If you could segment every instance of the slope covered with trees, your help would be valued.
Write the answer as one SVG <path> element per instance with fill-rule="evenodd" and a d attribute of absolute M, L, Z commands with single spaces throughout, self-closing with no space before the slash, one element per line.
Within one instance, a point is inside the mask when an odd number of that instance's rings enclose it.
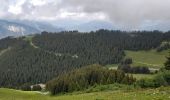
<path fill-rule="evenodd" d="M 156 48 L 161 45 L 162 41 L 170 41 L 170 32 L 164 33 L 156 31 L 150 32 L 127 32 L 117 31 L 99 30 L 99 31 L 87 33 L 80 33 L 76 31 L 66 32 L 61 32 L 56 34 L 52 33 L 44 32 L 40 35 L 36 35 L 28 41 L 25 37 L 15 38 L 10 37 L 6 38 L 0 40 L 0 51 L 10 48 L 10 49 L 0 55 L 0 87 L 11 87 L 16 88 L 26 83 L 33 84 L 40 83 L 44 83 L 51 79 L 60 75 L 61 74 L 83 66 L 94 64 L 106 65 L 107 64 L 115 64 L 119 63 L 123 59 L 125 55 L 124 50 L 146 50 Z"/>
<path fill-rule="evenodd" d="M 99 65 L 92 65 L 84 68 L 75 70 L 69 73 L 64 74 L 59 76 L 55 79 L 52 79 L 54 80 L 48 82 L 46 86 L 49 91 L 54 95 L 55 94 L 67 92 L 80 91 L 84 89 L 86 89 L 91 86 L 93 86 L 99 84 L 109 84 L 118 83 L 125 84 L 129 84 L 129 85 L 135 82 L 135 80 L 132 76 L 126 75 L 125 74 L 123 71 L 110 70 L 105 68 L 101 68 L 103 67 Z"/>

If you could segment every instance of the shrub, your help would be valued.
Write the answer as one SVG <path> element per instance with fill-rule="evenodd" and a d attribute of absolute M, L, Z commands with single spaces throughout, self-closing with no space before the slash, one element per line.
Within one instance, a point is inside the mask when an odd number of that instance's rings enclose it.
<path fill-rule="evenodd" d="M 29 84 L 25 84 L 23 85 L 22 85 L 20 89 L 24 91 L 31 91 L 31 86 Z"/>
<path fill-rule="evenodd" d="M 125 58 L 121 63 L 121 64 L 126 65 L 132 64 L 133 63 L 132 58 Z"/>
<path fill-rule="evenodd" d="M 32 91 L 41 91 L 42 89 L 40 85 L 35 85 L 32 87 Z"/>
<path fill-rule="evenodd" d="M 164 72 L 159 72 L 154 78 L 148 79 L 142 79 L 138 81 L 137 80 L 137 85 L 138 85 L 143 88 L 148 88 L 149 87 L 154 88 L 162 86 L 166 86 L 170 85 L 170 71 L 162 71 Z"/>
<path fill-rule="evenodd" d="M 50 81 L 46 84 L 47 90 L 51 91 L 52 95 L 64 92 L 69 92 L 82 90 L 86 89 L 90 86 L 98 85 L 101 84 L 101 85 L 117 83 L 128 84 L 133 84 L 133 83 L 135 80 L 131 74 L 131 76 L 127 75 L 122 71 L 111 70 L 101 67 L 103 66 L 97 65 L 93 65 L 89 66 L 79 69 L 73 71 L 57 77 L 57 78 L 51 81 Z"/>
<path fill-rule="evenodd" d="M 170 70 L 170 51 L 169 53 L 169 57 L 168 55 L 167 60 L 164 65 L 165 65 L 165 69 L 168 70 Z"/>
<path fill-rule="evenodd" d="M 149 68 L 144 66 L 131 67 L 130 65 L 124 64 L 123 65 L 119 65 L 118 68 L 120 70 L 124 71 L 125 73 L 129 73 L 142 74 L 149 74 L 150 72 Z"/>

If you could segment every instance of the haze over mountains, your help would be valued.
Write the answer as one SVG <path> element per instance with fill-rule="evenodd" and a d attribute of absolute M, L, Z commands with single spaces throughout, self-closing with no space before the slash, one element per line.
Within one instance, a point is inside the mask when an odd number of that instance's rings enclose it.
<path fill-rule="evenodd" d="M 146 22 L 139 26 L 138 29 L 133 29 L 129 27 L 129 28 L 114 24 L 108 21 L 95 20 L 93 21 L 86 22 L 82 22 L 71 20 L 65 20 L 50 22 L 37 21 L 19 20 L 0 20 L 0 38 L 1 38 L 9 36 L 21 36 L 25 35 L 41 33 L 42 31 L 55 32 L 66 31 L 73 30 L 77 30 L 81 32 L 86 32 L 95 31 L 100 29 L 117 30 L 131 30 L 129 31 L 138 30 L 144 30 L 151 31 L 155 30 L 164 31 L 169 31 L 170 27 L 170 26 L 168 22 L 164 23 L 159 22 L 157 23 Z"/>
<path fill-rule="evenodd" d="M 56 32 L 62 31 L 63 29 L 61 28 L 52 26 L 51 24 L 38 22 L 32 21 L 19 21 L 15 20 L 11 21 L 4 20 L 0 20 L 0 38 L 6 37 L 9 36 L 19 36 L 32 34 L 39 33 L 43 31 Z"/>

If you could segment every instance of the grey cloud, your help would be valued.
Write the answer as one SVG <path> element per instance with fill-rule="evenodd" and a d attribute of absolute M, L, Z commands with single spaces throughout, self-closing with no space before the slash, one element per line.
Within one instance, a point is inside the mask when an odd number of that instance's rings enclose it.
<path fill-rule="evenodd" d="M 95 13 L 101 13 L 105 15 L 108 19 L 115 23 L 122 23 L 126 25 L 132 25 L 132 26 L 143 22 L 148 20 L 153 21 L 163 21 L 170 20 L 170 15 L 169 11 L 170 7 L 170 0 L 43 0 L 46 2 L 45 4 L 36 6 L 31 3 L 30 0 L 25 0 L 25 2 L 21 5 L 20 5 L 22 9 L 22 13 L 18 14 L 19 15 L 14 15 L 6 11 L 11 4 L 11 0 L 1 0 L 0 15 L 0 17 L 10 18 L 16 18 L 20 19 L 25 18 L 23 19 L 37 20 L 41 18 L 48 18 L 54 18 L 54 19 L 62 13 L 62 9 L 68 12 L 73 12 L 73 13 L 78 15 L 81 13 L 86 13 L 87 17 L 89 15 L 94 15 L 97 19 L 98 15 L 98 14 Z M 15 0 L 14 1 L 18 2 L 21 0 Z"/>
<path fill-rule="evenodd" d="M 170 7 L 170 0 L 65 0 L 68 6 L 69 5 L 73 7 L 80 7 L 84 10 L 82 11 L 89 13 L 102 12 L 109 16 L 109 17 L 112 21 L 130 23 L 137 23 L 146 20 L 170 20 L 170 15 L 169 11 Z"/>

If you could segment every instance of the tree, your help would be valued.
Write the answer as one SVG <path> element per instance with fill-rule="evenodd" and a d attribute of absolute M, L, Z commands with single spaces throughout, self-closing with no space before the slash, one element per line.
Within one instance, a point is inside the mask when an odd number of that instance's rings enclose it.
<path fill-rule="evenodd" d="M 21 90 L 26 91 L 31 91 L 31 86 L 27 83 L 21 86 Z"/>
<path fill-rule="evenodd" d="M 170 70 L 170 53 L 169 51 L 169 56 L 165 58 L 167 58 L 167 60 L 164 65 L 165 65 L 165 69 L 168 70 Z"/>
<path fill-rule="evenodd" d="M 40 85 L 35 85 L 32 87 L 32 91 L 41 91 L 42 89 Z"/>
<path fill-rule="evenodd" d="M 132 58 L 126 58 L 120 63 L 125 64 L 132 64 L 133 63 Z"/>

